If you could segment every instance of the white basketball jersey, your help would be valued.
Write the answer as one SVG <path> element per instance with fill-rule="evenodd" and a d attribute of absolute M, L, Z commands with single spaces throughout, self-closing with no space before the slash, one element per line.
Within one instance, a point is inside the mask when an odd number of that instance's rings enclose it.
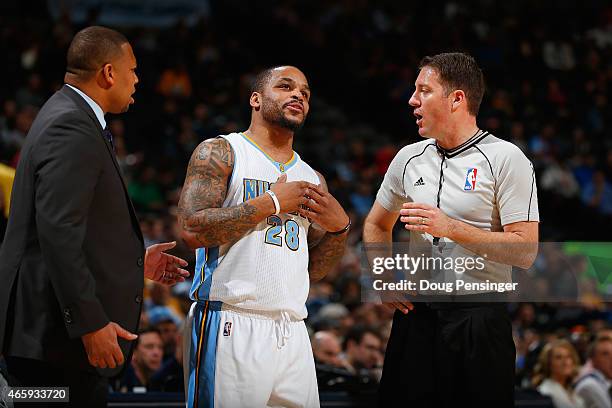
<path fill-rule="evenodd" d="M 309 256 L 307 237 L 310 221 L 296 214 L 282 214 L 269 216 L 237 241 L 212 248 L 201 248 L 196 251 L 196 271 L 191 291 L 192 300 L 220 301 L 230 306 L 266 312 L 287 312 L 295 319 L 304 319 L 307 315 L 305 304 L 309 289 L 309 276 L 308 272 Z M 321 182 L 315 171 L 294 152 L 292 159 L 286 163 L 277 163 L 269 156 L 249 137 L 240 132 L 221 136 L 230 143 L 234 154 L 234 165 L 223 207 L 232 207 L 264 194 L 282 174 L 287 174 L 287 181 L 307 181 L 317 185 Z M 221 224 L 214 228 L 225 228 Z"/>

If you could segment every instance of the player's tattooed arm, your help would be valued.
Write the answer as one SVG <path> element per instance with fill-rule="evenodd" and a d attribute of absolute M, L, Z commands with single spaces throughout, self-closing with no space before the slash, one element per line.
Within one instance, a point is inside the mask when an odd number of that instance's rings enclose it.
<path fill-rule="evenodd" d="M 189 247 L 193 248 L 218 246 L 225 243 L 236 241 L 261 221 L 274 212 L 274 205 L 271 198 L 262 196 L 236 206 L 221 208 L 227 194 L 228 179 L 231 175 L 234 165 L 234 156 L 231 146 L 228 141 L 222 138 L 217 138 L 203 141 L 193 153 L 188 166 L 185 181 L 179 202 L 178 221 L 181 228 L 181 237 Z"/>
<path fill-rule="evenodd" d="M 344 233 L 339 235 L 334 235 L 326 233 L 316 246 L 309 250 L 309 274 L 311 283 L 322 279 L 332 270 L 342 257 L 345 251 L 348 233 Z"/>
<path fill-rule="evenodd" d="M 337 235 L 326 233 L 325 229 L 314 222 L 312 223 L 308 233 L 309 255 L 309 274 L 311 283 L 322 279 L 332 270 L 342 257 L 345 251 L 348 232 Z M 334 230 L 339 230 L 346 225 L 346 220 L 343 219 L 343 214 L 348 219 L 344 211 L 333 197 L 330 194 L 326 200 L 320 200 L 324 207 L 319 210 L 321 214 L 327 215 L 331 213 L 343 225 L 339 227 L 333 227 Z M 324 177 L 317 171 L 320 181 L 320 188 L 323 192 L 328 193 L 328 188 Z M 314 216 L 312 212 L 308 212 L 308 215 Z"/>

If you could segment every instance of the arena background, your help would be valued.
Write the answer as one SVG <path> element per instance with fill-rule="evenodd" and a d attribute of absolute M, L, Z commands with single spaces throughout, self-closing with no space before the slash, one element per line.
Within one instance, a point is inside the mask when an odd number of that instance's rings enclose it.
<path fill-rule="evenodd" d="M 612 92 L 612 5 L 605 1 L 532 1 L 497 2 L 490 0 L 466 2 L 438 1 L 207 1 L 76 1 L 1 1 L 0 6 L 0 187 L 0 239 L 4 234 L 12 174 L 19 159 L 19 150 L 39 107 L 62 84 L 67 46 L 78 29 L 95 24 L 115 27 L 128 36 L 137 57 L 139 81 L 134 105 L 126 115 L 108 117 L 130 193 L 139 214 L 147 244 L 177 239 L 176 208 L 190 153 L 202 140 L 246 128 L 249 122 L 248 88 L 255 72 L 275 64 L 294 64 L 306 73 L 313 91 L 311 113 L 296 138 L 295 151 L 326 176 L 331 191 L 350 212 L 353 223 L 347 254 L 333 273 L 310 289 L 308 325 L 314 334 L 324 330 L 332 335 L 313 337 L 313 345 L 328 364 L 318 364 L 319 385 L 324 406 L 369 406 L 380 372 L 391 316 L 383 306 L 361 302 L 359 284 L 362 223 L 388 165 L 400 146 L 419 140 L 409 103 L 419 59 L 426 55 L 459 49 L 473 54 L 484 70 L 487 88 L 478 122 L 481 127 L 519 146 L 535 164 L 538 186 L 542 241 L 610 241 L 612 222 Z M 581 366 L 587 363 L 586 350 L 592 340 L 611 326 L 612 313 L 601 295 L 564 303 L 523 303 L 510 305 L 517 351 L 517 406 L 552 406 L 533 389 L 532 380 L 538 355 L 546 343 L 557 338 L 568 339 L 579 353 Z M 168 290 L 149 281 L 143 324 L 163 328 L 166 358 L 163 369 L 143 392 L 120 394 L 131 386 L 125 379 L 115 382 L 111 402 L 131 401 L 132 406 L 180 405 L 182 387 L 174 359 L 175 332 L 189 305 L 187 283 Z M 176 253 L 195 265 L 194 254 L 180 243 Z M 550 267 L 555 259 L 541 254 L 534 268 Z M 612 285 L 600 281 L 609 296 Z M 154 359 L 150 368 L 154 372 L 161 364 Z M 342 350 L 332 346 L 336 337 Z"/>

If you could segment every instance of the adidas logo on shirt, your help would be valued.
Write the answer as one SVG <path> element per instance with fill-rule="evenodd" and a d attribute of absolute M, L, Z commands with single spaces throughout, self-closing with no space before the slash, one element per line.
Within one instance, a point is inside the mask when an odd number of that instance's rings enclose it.
<path fill-rule="evenodd" d="M 414 186 L 424 186 L 425 184 L 421 176 L 414 184 Z"/>

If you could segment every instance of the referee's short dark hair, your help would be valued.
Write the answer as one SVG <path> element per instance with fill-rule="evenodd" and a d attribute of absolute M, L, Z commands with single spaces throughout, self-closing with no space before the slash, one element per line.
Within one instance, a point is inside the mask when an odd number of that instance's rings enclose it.
<path fill-rule="evenodd" d="M 426 67 L 434 68 L 438 74 L 447 94 L 455 90 L 462 90 L 466 95 L 469 113 L 475 116 L 478 114 L 479 108 L 482 101 L 485 89 L 483 74 L 481 69 L 473 57 L 465 53 L 454 52 L 450 53 L 443 53 L 432 56 L 427 56 L 422 59 L 419 65 L 419 69 Z"/>
<path fill-rule="evenodd" d="M 122 34 L 114 30 L 105 27 L 97 26 L 92 26 L 83 29 L 76 34 L 69 47 L 67 55 L 67 67 L 66 71 L 76 76 L 81 79 L 90 79 L 103 65 L 108 63 L 121 54 L 121 48 L 123 44 L 128 43 L 127 38 Z"/>

